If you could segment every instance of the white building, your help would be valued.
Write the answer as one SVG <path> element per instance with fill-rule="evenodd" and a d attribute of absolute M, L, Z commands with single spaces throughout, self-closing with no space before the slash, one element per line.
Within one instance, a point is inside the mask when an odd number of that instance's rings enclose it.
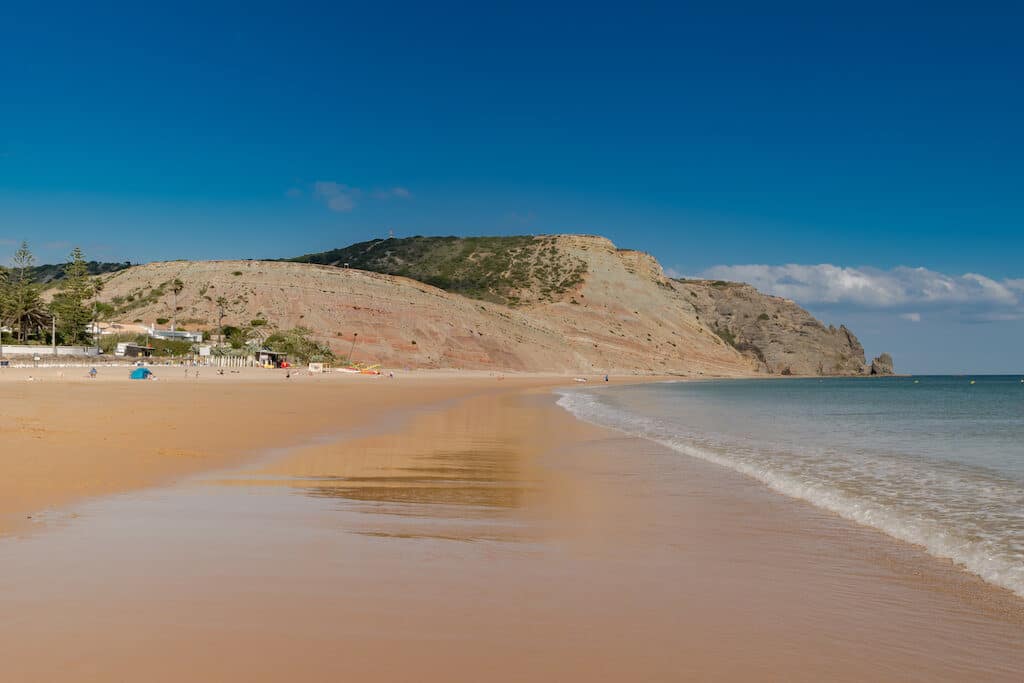
<path fill-rule="evenodd" d="M 159 330 L 154 327 L 149 327 L 149 335 L 155 339 L 170 340 L 189 341 L 197 343 L 204 341 L 202 332 L 195 332 L 176 330 Z"/>
<path fill-rule="evenodd" d="M 197 343 L 203 341 L 203 332 L 193 332 L 177 330 L 164 330 L 158 329 L 154 326 L 149 326 L 142 324 L 114 323 L 104 323 L 100 322 L 90 325 L 89 332 L 93 334 L 105 335 L 118 334 L 145 334 L 155 339 L 168 340 L 188 341 Z"/>

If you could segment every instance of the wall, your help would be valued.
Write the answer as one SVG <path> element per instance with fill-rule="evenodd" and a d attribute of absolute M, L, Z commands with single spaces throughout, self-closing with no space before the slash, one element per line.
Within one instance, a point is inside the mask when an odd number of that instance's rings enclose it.
<path fill-rule="evenodd" d="M 53 346 L 28 345 L 4 344 L 2 348 L 3 356 L 29 356 L 38 355 L 42 358 L 53 357 Z M 92 356 L 97 355 L 95 347 L 87 346 L 58 346 L 56 349 L 58 356 Z"/>

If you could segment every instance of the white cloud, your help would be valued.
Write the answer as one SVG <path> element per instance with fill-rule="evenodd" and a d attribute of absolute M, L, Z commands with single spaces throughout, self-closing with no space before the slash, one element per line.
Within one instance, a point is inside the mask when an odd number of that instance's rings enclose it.
<path fill-rule="evenodd" d="M 314 196 L 325 202 L 329 209 L 336 212 L 350 212 L 355 208 L 356 200 L 361 193 L 358 189 L 332 181 L 316 181 L 313 186 Z"/>
<path fill-rule="evenodd" d="M 917 323 L 921 321 L 921 314 L 917 312 L 908 312 L 900 315 L 900 317 L 906 320 Z"/>
<path fill-rule="evenodd" d="M 978 274 L 949 275 L 924 268 L 898 267 L 886 270 L 867 267 L 853 268 L 824 264 L 810 265 L 789 264 L 785 265 L 753 265 L 717 266 L 707 269 L 702 275 L 707 278 L 748 282 L 763 291 L 794 300 L 804 305 L 831 306 L 850 309 L 889 310 L 917 315 L 919 321 L 921 309 L 957 311 L 967 318 L 979 321 L 1015 319 L 1024 318 L 1024 279 L 997 280 Z"/>

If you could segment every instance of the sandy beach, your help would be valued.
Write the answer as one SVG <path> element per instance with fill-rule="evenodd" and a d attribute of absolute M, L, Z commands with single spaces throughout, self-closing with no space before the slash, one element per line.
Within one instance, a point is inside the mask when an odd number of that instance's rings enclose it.
<path fill-rule="evenodd" d="M 109 370 L 97 379 L 11 371 L 0 377 L 3 444 L 0 456 L 0 651 L 5 681 L 199 680 L 647 680 L 1019 680 L 1024 672 L 1024 601 L 904 543 L 770 491 L 744 476 L 578 420 L 556 406 L 550 389 L 572 378 L 416 373 L 377 378 L 252 372 L 222 377 L 204 370 L 197 381 L 175 367 L 153 382 L 127 382 Z"/>

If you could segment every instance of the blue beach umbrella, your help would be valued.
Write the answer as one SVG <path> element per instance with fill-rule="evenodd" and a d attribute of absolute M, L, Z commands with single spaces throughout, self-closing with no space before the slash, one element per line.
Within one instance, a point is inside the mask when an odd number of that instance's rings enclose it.
<path fill-rule="evenodd" d="M 130 375 L 130 379 L 135 380 L 142 380 L 149 379 L 153 373 L 147 368 L 143 367 L 139 367 L 132 371 Z"/>

